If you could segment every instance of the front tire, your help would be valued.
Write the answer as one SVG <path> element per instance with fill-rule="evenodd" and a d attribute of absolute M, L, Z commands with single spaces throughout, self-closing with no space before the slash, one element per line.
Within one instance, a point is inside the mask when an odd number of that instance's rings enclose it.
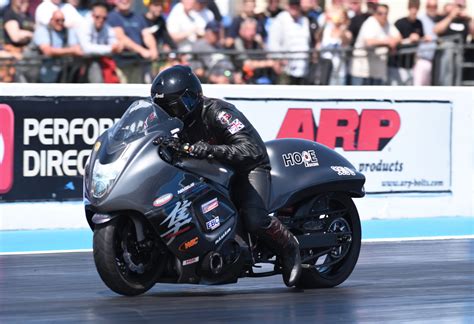
<path fill-rule="evenodd" d="M 325 220 L 324 232 L 335 232 L 350 235 L 350 240 L 339 246 L 331 249 L 314 249 L 302 251 L 302 259 L 310 259 L 312 256 L 321 255 L 321 256 L 305 265 L 297 287 L 309 289 L 314 288 L 327 288 L 337 286 L 346 280 L 352 272 L 358 260 L 361 244 L 361 228 L 359 216 L 356 207 L 351 198 L 344 194 L 340 193 L 328 194 L 326 205 L 322 208 L 319 200 L 318 205 L 311 208 L 311 213 L 319 218 L 321 214 L 327 216 Z"/>
<path fill-rule="evenodd" d="M 137 243 L 135 227 L 131 218 L 123 216 L 119 216 L 111 221 L 96 227 L 94 231 L 93 242 L 93 252 L 95 264 L 98 272 L 102 280 L 110 289 L 119 294 L 129 296 L 133 296 L 141 294 L 153 287 L 164 268 L 165 260 L 159 260 L 162 255 L 157 248 L 157 244 L 155 236 L 150 228 L 147 224 L 143 224 L 145 234 L 145 238 L 144 242 Z"/>

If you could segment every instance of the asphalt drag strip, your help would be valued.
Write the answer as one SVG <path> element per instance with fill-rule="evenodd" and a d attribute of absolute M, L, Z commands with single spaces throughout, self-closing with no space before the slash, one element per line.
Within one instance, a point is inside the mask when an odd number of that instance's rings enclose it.
<path fill-rule="evenodd" d="M 474 323 L 474 239 L 459 240 L 447 240 L 363 243 L 359 261 L 351 277 L 339 287 L 327 289 L 309 290 L 290 289 L 285 287 L 280 276 L 265 278 L 241 279 L 236 285 L 210 286 L 158 284 L 147 293 L 137 297 L 123 297 L 112 292 L 101 281 L 96 271 L 91 252 L 12 255 L 0 255 L 0 323 L 23 322 L 109 322 L 170 321 L 182 323 L 220 323 L 224 322 L 271 323 L 309 322 L 330 323 L 339 322 L 350 323 L 395 321 L 399 322 Z"/>

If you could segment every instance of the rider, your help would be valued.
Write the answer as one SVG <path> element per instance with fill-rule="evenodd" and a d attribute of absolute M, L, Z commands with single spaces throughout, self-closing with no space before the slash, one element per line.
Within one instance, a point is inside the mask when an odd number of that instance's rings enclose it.
<path fill-rule="evenodd" d="M 295 285 L 301 273 L 301 263 L 298 241 L 288 229 L 275 217 L 269 217 L 266 205 L 270 192 L 270 167 L 269 160 L 264 143 L 256 130 L 241 112 L 233 105 L 222 100 L 204 97 L 202 91 L 201 83 L 189 67 L 180 65 L 176 65 L 165 70 L 158 74 L 152 83 L 151 92 L 151 99 L 171 116 L 181 119 L 185 125 L 181 135 L 184 140 L 192 144 L 190 151 L 191 155 L 199 159 L 204 159 L 211 156 L 215 159 L 232 166 L 237 175 L 233 187 L 233 200 L 237 207 L 246 227 L 249 232 L 257 235 L 282 260 L 283 279 L 286 285 L 290 287 Z"/>

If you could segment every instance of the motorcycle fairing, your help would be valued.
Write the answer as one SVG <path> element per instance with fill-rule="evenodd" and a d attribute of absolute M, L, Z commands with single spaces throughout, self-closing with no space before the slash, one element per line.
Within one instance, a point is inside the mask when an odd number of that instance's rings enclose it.
<path fill-rule="evenodd" d="M 365 181 L 365 176 L 355 170 L 353 165 L 343 157 L 327 147 L 321 144 L 312 141 L 300 139 L 279 139 L 271 141 L 265 143 L 270 158 L 271 168 L 272 194 L 268 206 L 269 211 L 272 212 L 284 206 L 288 206 L 292 203 L 320 192 L 337 191 L 342 191 L 349 192 L 352 196 L 360 197 L 364 196 L 363 186 Z M 335 171 L 334 167 L 342 167 L 346 171 L 347 175 L 340 175 Z"/>

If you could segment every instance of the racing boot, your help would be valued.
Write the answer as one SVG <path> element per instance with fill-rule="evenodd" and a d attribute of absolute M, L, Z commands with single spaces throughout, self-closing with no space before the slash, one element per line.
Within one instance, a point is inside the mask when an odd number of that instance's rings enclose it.
<path fill-rule="evenodd" d="M 301 261 L 298 239 L 275 217 L 271 217 L 272 219 L 269 226 L 259 230 L 258 235 L 273 252 L 279 256 L 282 267 L 282 274 L 284 283 L 289 287 L 296 285 L 302 272 Z"/>

